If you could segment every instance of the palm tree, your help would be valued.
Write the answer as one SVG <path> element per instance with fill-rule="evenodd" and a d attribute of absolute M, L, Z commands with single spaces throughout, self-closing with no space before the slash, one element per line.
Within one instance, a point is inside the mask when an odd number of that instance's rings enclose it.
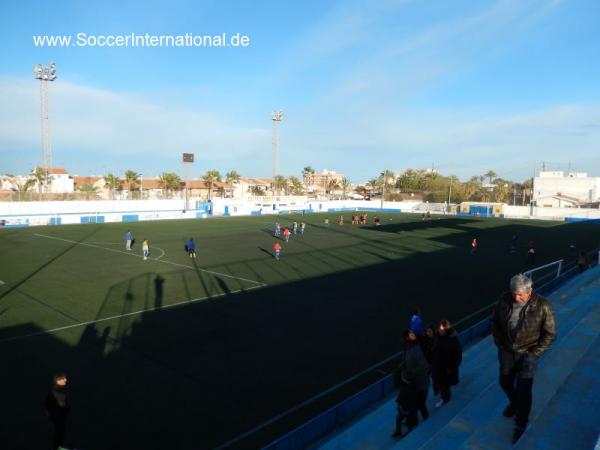
<path fill-rule="evenodd" d="M 371 193 L 375 190 L 379 188 L 380 184 L 380 180 L 374 178 L 369 180 L 368 180 L 366 184 L 368 187 Z"/>
<path fill-rule="evenodd" d="M 234 185 L 239 183 L 241 176 L 234 170 L 231 171 L 226 173 L 226 181 L 229 185 L 232 190 L 234 186 Z"/>
<path fill-rule="evenodd" d="M 292 176 L 288 178 L 288 185 L 291 186 L 292 195 L 304 195 L 304 187 L 301 181 L 297 177 L 293 176 Z"/>
<path fill-rule="evenodd" d="M 213 184 L 216 182 L 221 182 L 221 175 L 219 171 L 215 169 L 211 170 L 208 170 L 203 176 L 202 174 L 202 179 L 207 183 L 209 184 L 209 193 L 208 195 L 209 201 L 212 197 L 212 192 Z"/>
<path fill-rule="evenodd" d="M 491 184 L 493 183 L 493 179 L 497 177 L 497 174 L 492 170 L 490 170 L 483 175 L 483 176 L 488 178 L 489 179 L 489 183 Z"/>
<path fill-rule="evenodd" d="M 36 179 L 32 177 L 28 177 L 23 184 L 18 182 L 16 184 L 16 188 L 12 189 L 18 193 L 18 201 L 21 201 L 21 193 L 25 193 L 28 192 L 31 187 L 36 183 Z"/>
<path fill-rule="evenodd" d="M 134 171 L 130 170 L 125 171 L 125 176 L 124 180 L 127 182 L 128 186 L 128 199 L 132 199 L 132 191 L 136 190 L 137 187 L 139 191 L 139 187 L 137 185 L 139 181 L 140 175 Z"/>
<path fill-rule="evenodd" d="M 111 173 L 108 173 L 104 178 L 106 188 L 107 186 L 111 191 L 111 197 L 114 201 L 115 194 L 115 191 L 121 190 L 123 181 L 117 176 L 116 176 Z"/>
<path fill-rule="evenodd" d="M 360 193 L 358 194 L 363 194 L 363 197 L 366 193 L 367 195 L 368 190 L 365 186 L 361 185 L 359 185 L 355 187 L 355 192 Z"/>
<path fill-rule="evenodd" d="M 348 188 L 351 186 L 351 182 L 348 178 L 344 177 L 341 181 L 341 186 L 343 190 L 343 198 L 345 201 Z"/>
<path fill-rule="evenodd" d="M 328 184 L 328 191 L 330 195 L 331 196 L 335 190 L 339 189 L 339 187 L 340 187 L 337 179 L 334 178 L 330 180 Z"/>
<path fill-rule="evenodd" d="M 408 169 L 398 177 L 396 181 L 395 187 L 403 191 L 409 191 L 416 190 L 417 186 L 417 179 L 418 175 L 414 170 Z"/>
<path fill-rule="evenodd" d="M 532 179 L 527 179 L 521 184 L 522 192 L 522 205 L 525 205 L 525 201 L 527 196 L 529 196 L 529 203 L 531 203 L 532 195 L 532 188 L 533 186 Z"/>
<path fill-rule="evenodd" d="M 94 184 L 90 183 L 83 183 L 77 186 L 77 190 L 84 193 L 87 201 L 88 200 L 89 200 L 90 195 L 98 196 L 97 188 Z"/>
<path fill-rule="evenodd" d="M 51 179 L 47 175 L 46 169 L 40 167 L 36 167 L 32 173 L 33 179 L 37 182 L 38 192 L 41 196 L 43 187 L 48 185 L 51 183 Z"/>
<path fill-rule="evenodd" d="M 314 174 L 315 172 L 315 170 L 310 166 L 306 166 L 305 168 L 304 166 L 302 173 L 303 177 L 305 177 L 308 175 Z"/>
<path fill-rule="evenodd" d="M 389 181 L 395 179 L 395 175 L 393 171 L 389 170 L 386 169 L 385 171 L 380 174 L 380 185 L 382 188 L 384 195 L 389 191 L 389 189 L 392 185 L 393 184 Z"/>
<path fill-rule="evenodd" d="M 179 189 L 181 185 L 181 179 L 176 173 L 172 172 L 163 172 L 159 177 L 158 183 L 160 188 L 166 193 L 166 198 L 171 198 L 172 191 Z"/>
<path fill-rule="evenodd" d="M 257 196 L 264 196 L 265 193 L 262 187 L 255 185 L 249 187 L 249 191 L 252 195 Z"/>
<path fill-rule="evenodd" d="M 286 189 L 287 187 L 287 181 L 284 176 L 278 175 L 274 177 L 273 182 L 273 190 L 275 191 L 275 195 L 280 195 L 281 190 Z"/>

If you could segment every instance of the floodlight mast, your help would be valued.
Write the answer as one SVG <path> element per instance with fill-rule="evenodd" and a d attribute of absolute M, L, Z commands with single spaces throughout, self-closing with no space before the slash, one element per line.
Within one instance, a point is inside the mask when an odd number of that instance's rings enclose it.
<path fill-rule="evenodd" d="M 57 77 L 56 64 L 52 61 L 48 66 L 36 65 L 33 70 L 34 74 L 34 78 L 40 80 L 40 99 L 41 121 L 42 144 L 43 152 L 44 186 L 47 193 L 48 191 L 48 171 L 52 166 L 52 152 L 50 128 L 49 113 L 49 87 L 48 82 L 55 81 Z"/>
<path fill-rule="evenodd" d="M 279 148 L 280 144 L 279 139 L 279 125 L 283 118 L 283 110 L 272 112 L 273 130 L 273 136 L 272 140 L 273 146 L 273 183 L 275 183 L 275 177 L 279 175 Z"/>

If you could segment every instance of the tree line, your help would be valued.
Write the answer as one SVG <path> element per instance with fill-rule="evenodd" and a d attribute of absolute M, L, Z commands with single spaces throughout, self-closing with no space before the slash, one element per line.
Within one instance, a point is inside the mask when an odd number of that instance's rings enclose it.
<path fill-rule="evenodd" d="M 474 201 L 525 204 L 527 199 L 531 197 L 532 179 L 519 183 L 499 177 L 492 169 L 482 175 L 472 176 L 468 181 L 462 182 L 454 175 L 444 176 L 434 171 L 409 169 L 397 175 L 392 171 L 386 170 L 376 177 L 371 179 L 363 186 L 356 186 L 356 192 L 375 193 L 383 195 L 386 200 L 398 200 L 406 197 L 406 194 L 418 194 L 426 201 L 438 203 L 449 201 L 453 203 L 459 203 L 465 201 Z"/>

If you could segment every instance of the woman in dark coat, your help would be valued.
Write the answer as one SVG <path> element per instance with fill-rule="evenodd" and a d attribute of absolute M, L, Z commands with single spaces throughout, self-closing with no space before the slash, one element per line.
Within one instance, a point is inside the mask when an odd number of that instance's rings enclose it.
<path fill-rule="evenodd" d="M 451 392 L 450 387 L 458 384 L 459 380 L 459 366 L 462 360 L 462 348 L 456 332 L 449 321 L 444 319 L 440 321 L 438 328 L 438 336 L 433 351 L 432 376 L 436 392 L 438 389 L 441 395 L 441 400 L 436 403 L 437 408 L 448 402 L 451 397 Z"/>

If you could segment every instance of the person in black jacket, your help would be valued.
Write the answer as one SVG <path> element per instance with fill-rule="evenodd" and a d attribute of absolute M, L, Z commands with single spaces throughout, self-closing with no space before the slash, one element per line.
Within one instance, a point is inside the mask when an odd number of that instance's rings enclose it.
<path fill-rule="evenodd" d="M 492 332 L 498 351 L 500 366 L 500 385 L 510 401 L 502 414 L 506 417 L 515 417 L 515 426 L 512 443 L 516 443 L 525 430 L 532 403 L 532 385 L 539 358 L 550 346 L 556 337 L 556 320 L 552 305 L 543 297 L 533 292 L 531 279 L 520 273 L 510 279 L 510 292 L 504 293 L 498 301 L 492 315 Z"/>
<path fill-rule="evenodd" d="M 426 406 L 426 402 L 429 385 L 429 365 L 423 353 L 421 346 L 415 333 L 411 330 L 405 330 L 403 335 L 405 347 L 404 358 L 402 365 L 402 376 L 416 391 L 418 395 L 418 408 L 413 411 L 411 410 L 407 420 L 407 424 L 414 427 L 418 424 L 417 409 L 420 411 L 423 420 L 425 420 L 430 416 Z"/>
<path fill-rule="evenodd" d="M 421 345 L 424 355 L 429 365 L 432 366 L 433 360 L 433 351 L 435 343 L 437 338 L 436 334 L 436 330 L 437 326 L 435 324 L 431 324 L 426 327 L 425 332 L 423 336 L 419 341 Z"/>
<path fill-rule="evenodd" d="M 399 390 L 396 400 L 397 406 L 396 429 L 392 436 L 395 438 L 402 438 L 415 427 L 415 422 L 409 418 L 416 416 L 416 412 L 418 408 L 418 393 L 414 385 L 411 385 L 407 380 L 403 378 L 400 371 L 395 375 L 399 378 L 396 381 L 396 386 Z M 402 433 L 402 426 L 405 421 L 408 428 L 407 433 Z"/>
<path fill-rule="evenodd" d="M 47 414 L 53 425 L 52 444 L 52 450 L 58 450 L 64 441 L 66 426 L 66 420 L 70 407 L 67 391 L 67 376 L 63 372 L 54 376 L 53 381 L 53 386 L 46 398 L 45 405 Z"/>
<path fill-rule="evenodd" d="M 449 320 L 444 319 L 440 321 L 438 328 L 438 336 L 433 347 L 432 366 L 432 377 L 434 385 L 434 392 L 440 392 L 442 398 L 436 403 L 436 407 L 440 407 L 451 399 L 451 386 L 457 385 L 459 381 L 459 367 L 462 360 L 462 348 L 457 334 Z"/>

